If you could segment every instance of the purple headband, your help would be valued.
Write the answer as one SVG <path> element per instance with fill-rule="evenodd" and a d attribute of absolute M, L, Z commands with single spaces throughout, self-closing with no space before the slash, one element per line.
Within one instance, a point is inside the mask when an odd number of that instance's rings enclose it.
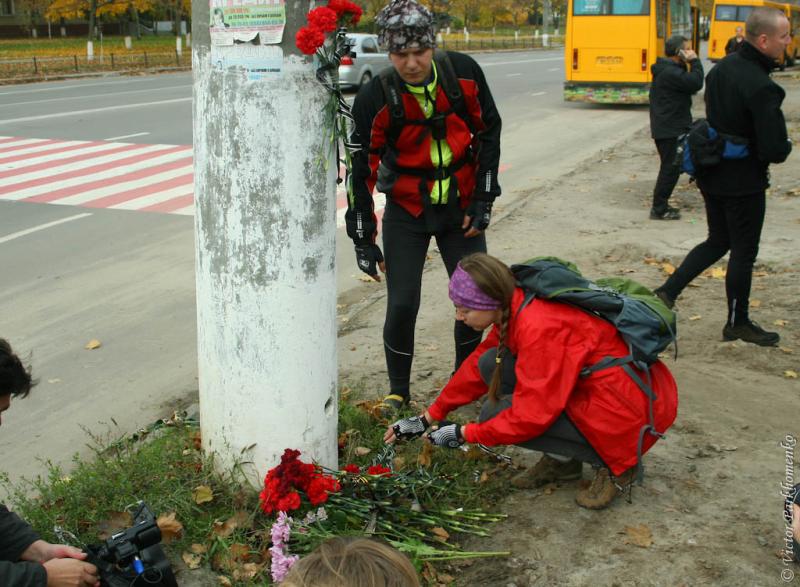
<path fill-rule="evenodd" d="M 459 263 L 453 273 L 449 283 L 449 296 L 455 305 L 476 310 L 496 310 L 501 308 L 503 304 L 489 296 L 481 290 L 469 274 L 463 269 Z"/>

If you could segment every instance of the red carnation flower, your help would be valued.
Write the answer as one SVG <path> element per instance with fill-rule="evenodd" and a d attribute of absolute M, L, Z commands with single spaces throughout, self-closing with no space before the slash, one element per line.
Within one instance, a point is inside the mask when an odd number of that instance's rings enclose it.
<path fill-rule="evenodd" d="M 300 28 L 296 35 L 296 45 L 305 55 L 312 55 L 324 44 L 325 38 L 325 33 L 321 30 L 311 26 Z"/>
<path fill-rule="evenodd" d="M 308 23 L 311 27 L 320 29 L 324 32 L 331 32 L 337 29 L 338 17 L 336 12 L 327 7 L 319 7 L 310 11 L 307 16 Z"/>
<path fill-rule="evenodd" d="M 335 11 L 339 19 L 349 19 L 351 24 L 354 25 L 358 23 L 363 13 L 362 8 L 356 4 L 348 0 L 329 0 L 328 4 L 328 8 Z"/>
<path fill-rule="evenodd" d="M 275 509 L 278 511 L 288 512 L 294 510 L 299 509 L 301 505 L 301 500 L 300 495 L 296 492 L 292 492 L 284 497 L 278 500 Z"/>
<path fill-rule="evenodd" d="M 349 464 L 345 466 L 343 470 L 348 473 L 356 475 L 360 475 L 361 471 L 359 466 L 354 464 Z"/>
<path fill-rule="evenodd" d="M 387 476 L 385 477 L 391 476 L 391 469 L 387 467 L 380 465 L 373 465 L 368 468 L 366 472 L 370 475 L 381 476 Z"/>

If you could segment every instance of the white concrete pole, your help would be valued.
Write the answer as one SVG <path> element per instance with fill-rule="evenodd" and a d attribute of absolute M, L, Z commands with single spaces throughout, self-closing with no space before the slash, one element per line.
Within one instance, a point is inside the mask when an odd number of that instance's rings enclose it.
<path fill-rule="evenodd" d="M 277 464 L 285 448 L 299 449 L 305 457 L 328 467 L 337 467 L 337 352 L 335 254 L 335 157 L 330 148 L 330 131 L 323 113 L 328 96 L 315 77 L 311 61 L 301 56 L 294 45 L 295 33 L 304 22 L 309 2 L 286 2 L 287 23 L 280 46 L 284 56 L 276 61 L 265 54 L 263 65 L 281 72 L 261 72 L 261 80 L 249 81 L 247 72 L 233 65 L 240 50 L 248 51 L 246 63 L 253 65 L 253 53 L 278 49 L 242 43 L 210 51 L 209 0 L 193 1 L 194 148 L 196 260 L 200 417 L 204 449 L 215 454 L 219 465 L 225 468 L 242 461 L 253 461 L 251 478 L 260 484 L 267 469 Z"/>
<path fill-rule="evenodd" d="M 176 36 L 176 53 L 179 55 L 183 54 L 182 53 L 182 37 L 180 36 Z"/>
<path fill-rule="evenodd" d="M 93 61 L 94 59 L 93 41 L 87 41 L 87 60 L 89 61 Z"/>

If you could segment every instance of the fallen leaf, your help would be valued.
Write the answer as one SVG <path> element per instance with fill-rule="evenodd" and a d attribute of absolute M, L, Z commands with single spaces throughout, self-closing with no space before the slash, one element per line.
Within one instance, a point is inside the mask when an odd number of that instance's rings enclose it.
<path fill-rule="evenodd" d="M 432 444 L 425 442 L 417 458 L 417 463 L 419 466 L 427 468 L 431 466 L 432 462 Z"/>
<path fill-rule="evenodd" d="M 254 563 L 246 563 L 233 571 L 233 580 L 251 582 L 260 573 L 264 566 Z"/>
<path fill-rule="evenodd" d="M 170 513 L 159 516 L 156 522 L 162 534 L 162 539 L 165 543 L 169 543 L 174 539 L 180 538 L 184 529 L 182 523 L 176 519 L 176 515 L 175 511 Z"/>
<path fill-rule="evenodd" d="M 753 308 L 757 308 L 761 307 L 762 303 L 760 300 L 755 299 L 751 299 L 749 303 L 749 306 Z"/>
<path fill-rule="evenodd" d="M 50 384 L 54 384 L 62 382 L 60 378 L 54 378 L 52 379 L 48 379 L 48 383 Z"/>
<path fill-rule="evenodd" d="M 696 321 L 701 319 L 703 317 L 700 315 L 694 315 L 689 318 L 690 321 Z"/>
<path fill-rule="evenodd" d="M 363 274 L 358 277 L 358 280 L 367 283 L 377 283 L 376 281 L 372 279 L 369 275 Z"/>
<path fill-rule="evenodd" d="M 444 528 L 440 527 L 434 527 L 430 530 L 434 535 L 444 541 L 448 540 L 450 536 L 448 532 Z"/>
<path fill-rule="evenodd" d="M 220 521 L 216 521 L 211 531 L 217 536 L 223 538 L 230 536 L 237 528 L 244 525 L 249 519 L 249 515 L 245 512 L 241 511 L 236 513 L 224 522 Z"/>
<path fill-rule="evenodd" d="M 796 379 L 798 378 L 798 374 L 796 371 L 792 370 L 787 370 L 783 373 L 785 378 Z"/>
<path fill-rule="evenodd" d="M 448 584 L 452 583 L 456 580 L 453 576 L 446 574 L 439 574 L 438 577 L 438 581 L 443 584 Z"/>
<path fill-rule="evenodd" d="M 773 322 L 773 325 L 781 327 L 784 327 L 790 324 L 788 320 L 781 319 L 778 319 Z"/>
<path fill-rule="evenodd" d="M 106 540 L 114 534 L 131 526 L 133 522 L 132 515 L 128 512 L 110 512 L 107 519 L 98 522 L 97 527 L 98 538 L 101 540 Z"/>
<path fill-rule="evenodd" d="M 357 456 L 362 457 L 368 455 L 371 451 L 372 450 L 366 447 L 360 446 L 354 449 L 354 451 Z"/>
<path fill-rule="evenodd" d="M 489 478 L 489 475 L 487 471 L 483 471 L 479 479 L 479 483 L 484 483 L 488 482 Z"/>
<path fill-rule="evenodd" d="M 228 577 L 221 575 L 220 574 L 217 578 L 219 582 L 220 587 L 232 587 L 232 583 L 230 579 Z"/>
<path fill-rule="evenodd" d="M 710 276 L 715 279 L 724 279 L 726 276 L 726 268 L 720 267 L 715 267 L 710 270 Z"/>
<path fill-rule="evenodd" d="M 672 264 L 668 262 L 665 262 L 661 264 L 661 268 L 664 273 L 668 275 L 672 275 L 675 271 L 677 269 Z"/>
<path fill-rule="evenodd" d="M 655 266 L 660 265 L 660 262 L 654 258 L 650 257 L 645 257 L 643 261 L 644 261 L 644 263 L 648 265 Z"/>
<path fill-rule="evenodd" d="M 794 352 L 792 348 L 781 346 L 779 346 L 779 350 L 786 354 L 793 354 L 793 352 Z"/>
<path fill-rule="evenodd" d="M 638 526 L 625 526 L 624 531 L 626 535 L 623 543 L 634 545 L 643 548 L 649 548 L 652 544 L 652 533 L 649 527 L 645 523 Z"/>
<path fill-rule="evenodd" d="M 195 554 L 199 555 L 204 554 L 208 551 L 208 547 L 203 544 L 195 543 L 190 546 L 190 551 L 194 554 Z"/>
<path fill-rule="evenodd" d="M 85 345 L 85 349 L 89 350 L 93 350 L 101 347 L 101 343 L 100 341 L 96 339 L 92 339 Z"/>
<path fill-rule="evenodd" d="M 245 562 L 249 560 L 250 554 L 250 548 L 247 544 L 235 543 L 230 546 L 229 550 L 231 559 L 235 561 Z"/>
<path fill-rule="evenodd" d="M 770 274 L 768 272 L 764 271 L 755 271 L 757 272 L 753 272 L 753 276 L 756 277 L 766 277 Z"/>
<path fill-rule="evenodd" d="M 198 430 L 193 433 L 191 437 L 192 444 L 194 449 L 199 451 L 202 447 L 202 439 L 201 432 Z"/>
<path fill-rule="evenodd" d="M 403 456 L 398 456 L 393 459 L 393 468 L 396 470 L 402 469 L 404 467 L 406 460 Z"/>
<path fill-rule="evenodd" d="M 213 492 L 211 488 L 207 486 L 202 485 L 195 488 L 192 493 L 192 497 L 195 503 L 199 505 L 205 503 L 213 501 Z"/>
<path fill-rule="evenodd" d="M 202 561 L 202 557 L 200 555 L 189 552 L 185 552 L 182 554 L 182 558 L 188 569 L 192 570 L 197 569 L 201 566 Z"/>

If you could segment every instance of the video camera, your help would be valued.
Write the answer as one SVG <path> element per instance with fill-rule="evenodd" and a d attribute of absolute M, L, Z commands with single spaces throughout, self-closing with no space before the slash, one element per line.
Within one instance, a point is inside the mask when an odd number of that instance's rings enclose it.
<path fill-rule="evenodd" d="M 133 517 L 133 526 L 110 537 L 102 544 L 88 546 L 86 550 L 88 554 L 87 561 L 95 565 L 99 571 L 101 587 L 178 587 L 170 564 L 160 544 L 162 536 L 154 515 L 143 502 L 139 502 L 138 507 Z"/>

